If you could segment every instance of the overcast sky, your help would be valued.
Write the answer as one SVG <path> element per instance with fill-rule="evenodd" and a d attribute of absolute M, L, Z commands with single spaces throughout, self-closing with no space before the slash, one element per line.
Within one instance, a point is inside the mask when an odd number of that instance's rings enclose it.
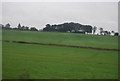
<path fill-rule="evenodd" d="M 57 24 L 67 22 L 76 22 L 82 24 L 95 26 L 99 28 L 101 27 L 105 29 L 103 30 L 107 30 L 112 31 L 110 30 L 118 31 L 118 3 L 116 2 L 3 2 L 2 7 L 2 22 L 3 24 L 10 23 L 12 27 L 14 27 L 18 25 L 18 23 L 21 23 L 21 25 L 30 26 L 30 27 L 34 26 L 38 28 L 38 29 L 42 29 L 47 24 Z"/>

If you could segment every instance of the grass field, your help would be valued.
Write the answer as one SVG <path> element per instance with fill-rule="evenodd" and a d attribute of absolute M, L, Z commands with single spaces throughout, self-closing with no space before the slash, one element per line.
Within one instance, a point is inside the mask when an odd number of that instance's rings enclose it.
<path fill-rule="evenodd" d="M 85 46 L 99 47 L 102 48 L 113 48 L 117 49 L 118 47 L 118 37 L 116 36 L 117 37 L 111 36 L 102 36 L 88 35 L 80 34 L 70 33 L 66 33 L 50 32 L 38 32 L 22 31 L 4 31 L 3 34 L 3 40 L 13 40 L 20 41 L 35 42 L 45 43 L 60 44 L 70 45 Z"/>
<path fill-rule="evenodd" d="M 3 76 L 1 76 L 5 79 L 18 79 L 23 72 L 24 69 L 26 69 L 27 73 L 30 75 L 29 78 L 34 79 L 83 79 L 114 79 L 118 78 L 118 52 L 116 51 L 109 51 L 95 50 L 76 48 L 65 47 L 49 46 L 39 45 L 25 44 L 15 43 L 3 42 Z M 3 31 L 3 40 L 9 40 L 24 41 L 31 42 L 50 43 L 58 44 L 75 45 L 88 46 L 106 48 L 113 48 L 117 49 L 118 45 L 118 38 L 113 36 L 103 36 L 87 35 L 79 34 L 67 33 L 47 32 L 40 32 L 20 31 Z"/>

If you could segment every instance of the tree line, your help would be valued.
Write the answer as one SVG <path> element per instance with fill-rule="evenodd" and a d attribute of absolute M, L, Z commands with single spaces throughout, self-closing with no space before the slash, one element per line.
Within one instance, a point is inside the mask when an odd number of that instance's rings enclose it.
<path fill-rule="evenodd" d="M 54 25 L 46 24 L 46 25 L 43 29 L 42 31 L 45 32 L 66 32 L 75 33 L 90 34 L 95 34 L 97 29 L 98 29 L 96 26 L 92 27 L 91 25 L 84 25 L 77 23 L 71 22 L 69 23 L 65 23 L 56 25 L 55 23 Z M 0 25 L 1 26 L 3 30 L 16 30 L 31 31 L 38 31 L 40 30 L 35 27 L 21 26 L 20 22 L 17 27 L 11 28 L 11 25 L 9 23 L 5 25 L 5 26 L 1 24 Z M 99 32 L 100 30 L 99 34 L 96 35 L 109 35 L 114 34 L 112 35 L 117 36 L 120 34 L 117 32 L 113 31 L 109 31 L 102 29 L 104 28 L 99 28 Z"/>
<path fill-rule="evenodd" d="M 47 24 L 45 28 L 43 28 L 43 31 L 56 32 L 65 32 L 78 33 L 89 34 L 87 33 L 94 34 L 95 34 L 97 29 L 97 27 L 95 26 L 93 27 L 89 25 L 83 25 L 78 23 L 70 22 L 71 23 L 66 23 L 55 25 L 57 24 L 53 25 Z M 99 34 L 96 35 L 109 35 L 114 34 L 114 36 L 118 36 L 120 34 L 117 32 L 113 31 L 109 31 L 102 29 L 104 28 L 99 28 L 99 32 L 100 30 Z"/>
<path fill-rule="evenodd" d="M 21 26 L 20 22 L 17 27 L 13 28 L 10 27 L 12 26 L 8 23 L 9 24 L 4 25 L 6 26 L 2 25 L 2 29 L 5 30 L 20 30 L 33 31 L 38 31 L 38 29 L 34 27 L 22 26 Z"/>

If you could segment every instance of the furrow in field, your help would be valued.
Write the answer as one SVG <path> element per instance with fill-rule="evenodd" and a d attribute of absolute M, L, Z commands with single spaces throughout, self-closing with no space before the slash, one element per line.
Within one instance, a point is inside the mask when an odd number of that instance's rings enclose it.
<path fill-rule="evenodd" d="M 32 44 L 43 45 L 54 46 L 67 47 L 79 48 L 90 49 L 96 50 L 100 50 L 113 51 L 120 51 L 120 49 L 113 49 L 107 48 L 103 48 L 89 47 L 81 46 L 69 45 L 55 44 L 49 44 L 41 43 L 29 42 L 19 41 L 15 41 L 3 40 L 5 42 L 10 42 L 17 43 L 28 44 Z"/>

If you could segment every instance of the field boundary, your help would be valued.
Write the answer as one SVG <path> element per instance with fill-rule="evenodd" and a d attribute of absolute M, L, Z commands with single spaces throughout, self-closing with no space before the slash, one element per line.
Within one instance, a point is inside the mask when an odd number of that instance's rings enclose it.
<path fill-rule="evenodd" d="M 43 43 L 38 43 L 32 42 L 18 41 L 13 41 L 7 40 L 3 40 L 1 41 L 8 42 L 18 43 L 27 44 L 31 44 L 42 45 L 53 46 L 66 47 L 80 48 L 88 49 L 99 50 L 113 51 L 120 51 L 120 49 L 116 49 L 104 48 L 91 47 L 81 46 L 70 45 L 56 44 L 51 44 L 47 43 L 49 44 Z"/>

